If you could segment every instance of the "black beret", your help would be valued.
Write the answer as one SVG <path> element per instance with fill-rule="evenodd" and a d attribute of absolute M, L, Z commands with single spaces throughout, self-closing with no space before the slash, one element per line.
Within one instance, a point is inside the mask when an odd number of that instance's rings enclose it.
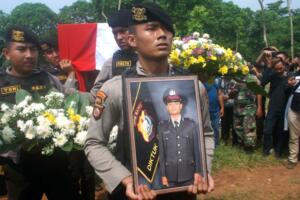
<path fill-rule="evenodd" d="M 132 9 L 132 14 L 131 25 L 145 23 L 153 21 L 157 21 L 161 23 L 167 30 L 174 34 L 175 34 L 172 21 L 170 17 L 161 7 L 156 4 L 148 2 L 150 3 L 147 3 L 135 4 Z"/>
<path fill-rule="evenodd" d="M 38 39 L 36 35 L 31 31 L 28 29 L 24 27 L 19 25 L 14 25 L 16 26 L 11 26 L 7 29 L 5 39 L 6 42 L 18 42 L 27 43 L 31 43 L 37 46 L 38 48 L 39 44 Z"/>
<path fill-rule="evenodd" d="M 164 103 L 166 104 L 170 102 L 183 102 L 183 98 L 179 91 L 176 89 L 168 89 L 164 92 L 163 99 Z"/>
<path fill-rule="evenodd" d="M 120 27 L 128 27 L 130 24 L 131 18 L 130 20 L 131 16 L 130 10 L 126 9 L 122 9 L 112 14 L 108 19 L 108 23 L 111 28 Z"/>
<path fill-rule="evenodd" d="M 40 47 L 42 51 L 46 51 L 52 48 L 56 49 L 58 48 L 58 44 L 57 39 L 56 37 L 51 37 L 50 35 L 50 37 L 43 39 L 40 43 Z"/>

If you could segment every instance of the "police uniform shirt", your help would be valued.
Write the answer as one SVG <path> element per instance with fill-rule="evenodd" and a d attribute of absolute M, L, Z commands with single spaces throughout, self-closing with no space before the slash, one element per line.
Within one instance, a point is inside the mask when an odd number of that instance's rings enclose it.
<path fill-rule="evenodd" d="M 63 84 L 64 84 L 68 77 L 67 76 L 65 72 L 60 68 L 55 66 L 50 65 L 47 65 L 43 66 L 43 69 L 54 76 Z"/>
<path fill-rule="evenodd" d="M 105 108 L 102 113 L 101 117 L 97 121 L 92 115 L 91 119 L 85 144 L 85 152 L 89 161 L 95 170 L 96 174 L 101 177 L 108 191 L 111 193 L 121 182 L 125 178 L 133 174 L 118 160 L 116 158 L 120 152 L 117 151 L 115 155 L 110 152 L 107 146 L 110 132 L 115 125 L 119 126 L 119 134 L 125 133 L 124 128 L 123 107 L 126 105 L 123 105 L 122 78 L 121 76 L 117 76 L 105 82 L 100 91 L 105 95 L 105 101 L 103 101 L 103 105 Z M 208 102 L 205 95 L 205 89 L 201 86 L 200 94 L 200 98 L 202 115 L 205 138 L 208 167 L 210 171 L 214 145 L 213 134 L 210 122 L 208 107 Z M 151 76 L 144 71 L 139 62 L 137 62 L 136 69 L 138 76 Z M 171 76 L 175 72 L 170 66 L 168 75 Z"/>
<path fill-rule="evenodd" d="M 9 71 L 11 69 L 7 69 L 6 71 L 3 70 L 0 74 L 0 100 L 4 102 L 16 103 L 15 102 L 15 96 L 16 92 L 20 89 L 23 89 L 31 93 L 37 92 L 40 94 L 45 95 L 51 87 L 56 87 L 59 91 L 63 92 L 63 88 L 62 86 L 56 78 L 51 76 L 51 75 L 44 71 L 39 69 L 34 69 L 32 73 L 28 76 L 24 77 L 18 77 L 11 75 Z"/>

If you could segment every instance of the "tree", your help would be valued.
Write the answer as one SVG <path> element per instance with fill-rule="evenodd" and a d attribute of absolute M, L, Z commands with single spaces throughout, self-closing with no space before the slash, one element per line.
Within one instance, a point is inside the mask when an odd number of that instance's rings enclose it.
<path fill-rule="evenodd" d="M 83 0 L 79 0 L 71 5 L 72 6 L 65 6 L 61 9 L 58 17 L 59 19 L 59 23 L 84 23 L 95 22 L 96 20 L 96 13 L 97 13 L 94 7 L 93 8 L 93 4 Z"/>
<path fill-rule="evenodd" d="M 267 34 L 266 27 L 266 23 L 265 18 L 264 14 L 265 16 L 264 7 L 264 0 L 258 0 L 259 3 L 261 8 L 263 25 L 263 35 L 265 46 L 268 46 Z"/>
<path fill-rule="evenodd" d="M 55 33 L 56 31 L 56 25 L 58 21 L 57 15 L 50 9 L 45 5 L 40 3 L 23 3 L 12 10 L 11 14 L 9 18 L 9 24 L 14 24 L 23 25 L 27 27 L 37 34 L 39 36 L 43 36 L 51 33 Z"/>
<path fill-rule="evenodd" d="M 290 28 L 291 38 L 290 36 L 291 40 L 291 56 L 293 60 L 294 57 L 294 35 L 293 22 L 293 18 L 291 10 L 291 0 L 287 0 L 287 2 L 289 13 L 290 24 Z"/>

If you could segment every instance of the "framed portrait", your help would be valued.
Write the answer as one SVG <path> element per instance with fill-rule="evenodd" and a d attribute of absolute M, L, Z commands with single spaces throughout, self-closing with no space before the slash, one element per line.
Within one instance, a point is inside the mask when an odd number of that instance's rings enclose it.
<path fill-rule="evenodd" d="M 182 191 L 187 190 L 188 186 L 193 184 L 195 174 L 199 174 L 207 180 L 207 169 L 203 129 L 199 96 L 199 84 L 196 76 L 176 76 L 172 77 L 161 77 L 127 78 L 125 80 L 126 96 L 130 137 L 132 164 L 135 190 L 140 185 L 147 185 L 150 189 L 154 190 L 159 194 Z"/>

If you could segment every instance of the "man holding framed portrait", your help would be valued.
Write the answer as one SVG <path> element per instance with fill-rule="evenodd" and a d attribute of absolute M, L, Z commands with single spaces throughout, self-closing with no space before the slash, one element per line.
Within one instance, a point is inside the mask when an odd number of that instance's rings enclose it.
<path fill-rule="evenodd" d="M 138 54 L 138 61 L 136 67 L 126 72 L 121 76 L 115 77 L 104 84 L 100 91 L 98 91 L 97 96 L 101 105 L 95 106 L 88 133 L 85 145 L 85 151 L 88 158 L 98 176 L 102 178 L 107 189 L 111 194 L 109 199 L 166 199 L 170 200 L 175 199 L 196 199 L 196 194 L 200 193 L 211 192 L 214 188 L 214 183 L 212 178 L 208 175 L 208 186 L 199 173 L 194 178 L 193 183 L 188 186 L 188 192 L 183 192 L 167 194 L 157 196 L 157 193 L 144 185 L 140 185 L 134 190 L 129 142 L 128 121 L 125 96 L 126 92 L 124 88 L 125 77 L 139 77 L 172 76 L 185 74 L 184 70 L 170 67 L 168 63 L 168 58 L 171 48 L 174 32 L 173 25 L 169 16 L 158 6 L 152 3 L 136 4 L 132 9 L 132 24 L 129 28 L 130 33 L 128 37 L 128 41 L 131 47 L 135 49 Z M 211 161 L 210 157 L 213 150 L 213 134 L 210 123 L 207 101 L 204 92 L 200 92 L 199 98 L 201 103 L 202 123 L 203 128 L 206 142 L 208 165 L 210 166 Z M 109 134 L 114 125 L 119 125 L 119 130 L 117 140 L 116 154 L 112 155 L 107 146 Z"/>

